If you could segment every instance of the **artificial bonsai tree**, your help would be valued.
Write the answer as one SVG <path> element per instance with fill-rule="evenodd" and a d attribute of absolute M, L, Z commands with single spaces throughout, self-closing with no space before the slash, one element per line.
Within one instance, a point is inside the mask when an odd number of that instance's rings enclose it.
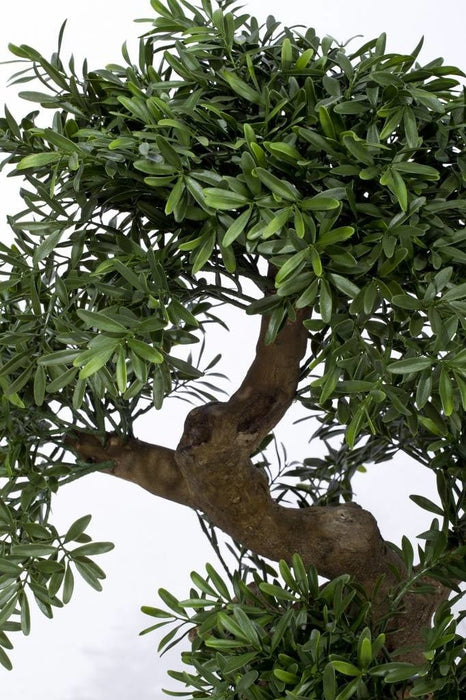
<path fill-rule="evenodd" d="M 10 46 L 22 66 L 15 81 L 42 83 L 41 90 L 20 93 L 53 115 L 49 127 L 37 126 L 37 108 L 18 123 L 7 109 L 0 123 L 0 146 L 9 175 L 22 178 L 23 211 L 9 217 L 15 243 L 0 246 L 1 457 L 0 662 L 9 667 L 7 631 L 29 631 L 29 597 L 48 616 L 71 597 L 76 571 L 97 589 L 104 574 L 91 557 L 110 548 L 87 537 L 88 515 L 60 535 L 49 520 L 51 497 L 62 485 L 97 470 L 132 481 L 153 493 L 199 511 L 214 545 L 218 527 L 235 541 L 239 565 L 227 584 L 210 564 L 205 578 L 195 573 L 189 601 L 179 602 L 165 590 L 160 593 L 171 611 L 144 609 L 164 624 L 174 618 L 190 629 L 192 673 L 177 673 L 194 697 L 321 698 L 425 696 L 457 698 L 465 678 L 464 652 L 449 608 L 464 577 L 464 486 L 466 382 L 465 317 L 466 208 L 465 101 L 458 78 L 465 74 L 439 60 L 418 64 L 422 41 L 409 56 L 385 52 L 385 35 L 358 48 L 318 38 L 312 28 L 283 28 L 270 16 L 264 25 L 225 2 L 194 7 L 184 0 L 151 1 L 155 16 L 141 40 L 137 66 L 123 47 L 124 64 L 93 70 L 61 58 L 62 27 L 58 49 L 49 60 L 29 46 Z M 390 458 L 400 450 L 435 472 L 440 504 L 414 494 L 415 503 L 436 515 L 414 567 L 412 544 L 404 537 L 401 549 L 383 541 L 373 516 L 352 501 L 351 478 L 362 465 Z M 221 402 L 203 382 L 216 367 L 180 351 L 208 336 L 209 324 L 222 323 L 229 304 L 257 316 L 258 338 L 255 358 L 239 389 Z M 295 400 L 321 421 L 315 439 L 328 446 L 328 456 L 308 458 L 269 485 L 266 447 L 277 424 Z M 188 413 L 179 444 L 170 449 L 137 438 L 137 418 L 151 411 L 155 427 L 166 396 L 187 391 L 200 403 Z M 264 558 L 280 562 L 278 574 Z M 317 573 L 331 581 L 319 587 Z M 161 642 L 171 644 L 176 627 Z"/>

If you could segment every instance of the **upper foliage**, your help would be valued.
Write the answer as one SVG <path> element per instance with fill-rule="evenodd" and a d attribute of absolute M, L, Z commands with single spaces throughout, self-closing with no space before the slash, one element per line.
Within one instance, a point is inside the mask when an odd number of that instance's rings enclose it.
<path fill-rule="evenodd" d="M 0 124 L 0 147 L 28 185 L 21 191 L 26 209 L 9 219 L 17 238 L 13 247 L 2 246 L 2 388 L 12 407 L 26 407 L 31 416 L 52 399 L 71 409 L 75 423 L 80 417 L 101 430 L 104 416 L 96 406 L 103 400 L 106 414 L 116 410 L 126 429 L 138 398 L 152 394 L 157 408 L 174 386 L 198 373 L 172 357 L 174 346 L 197 341 L 193 331 L 207 322 L 213 299 L 245 304 L 239 281 L 250 278 L 263 293 L 246 311 L 271 314 L 269 342 L 295 308 L 308 307 L 313 356 L 307 375 L 320 365 L 322 376 L 302 391 L 303 400 L 347 425 L 347 440 L 351 446 L 362 431 L 395 440 L 409 434 L 425 456 L 427 449 L 447 452 L 450 466 L 466 455 L 461 433 L 466 397 L 466 357 L 464 331 L 466 286 L 463 282 L 465 223 L 464 99 L 453 76 L 463 74 L 437 60 L 423 67 L 415 63 L 421 44 L 410 55 L 386 54 L 384 35 L 352 52 L 311 30 L 281 29 L 271 16 L 262 29 L 254 18 L 212 8 L 208 0 L 201 9 L 170 1 L 168 9 L 153 0 L 157 18 L 141 42 L 138 67 L 123 49 L 127 65 L 77 73 L 73 58 L 65 68 L 58 51 L 49 62 L 29 46 L 11 46 L 12 52 L 31 66 L 20 72 L 18 81 L 39 80 L 48 92 L 21 92 L 21 96 L 55 112 L 51 127 L 36 126 L 37 111 L 17 124 L 8 111 Z M 270 264 L 269 280 L 261 273 L 263 260 Z M 263 298 L 267 286 L 276 290 Z"/>

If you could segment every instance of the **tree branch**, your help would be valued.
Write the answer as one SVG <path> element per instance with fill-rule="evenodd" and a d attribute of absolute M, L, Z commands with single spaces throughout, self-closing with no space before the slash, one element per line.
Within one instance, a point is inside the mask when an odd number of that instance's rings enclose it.
<path fill-rule="evenodd" d="M 95 436 L 79 435 L 71 446 L 82 458 L 97 461 L 113 460 L 114 466 L 107 472 L 138 484 L 154 494 L 203 511 L 215 525 L 256 553 L 273 560 L 290 560 L 293 553 L 299 552 L 306 566 L 313 564 L 321 575 L 330 578 L 349 572 L 363 586 L 370 597 L 378 586 L 377 598 L 373 603 L 374 618 L 379 619 L 389 611 L 389 590 L 398 583 L 397 573 L 403 578 L 406 574 L 402 560 L 384 542 L 374 517 L 355 503 L 299 509 L 282 507 L 272 499 L 265 474 L 251 463 L 250 456 L 286 412 L 296 395 L 300 364 L 307 344 L 307 332 L 302 323 L 307 311 L 301 310 L 295 322 L 288 321 L 271 345 L 264 342 L 268 319 L 263 317 L 255 358 L 240 387 L 226 403 L 215 402 L 193 409 L 187 416 L 182 437 L 176 451 L 132 439 L 125 441 L 111 435 L 104 446 Z M 410 645 L 414 651 L 403 654 L 403 660 L 420 662 L 421 627 L 429 624 L 432 613 L 449 591 L 435 583 L 436 589 L 432 596 L 407 593 L 404 598 L 404 616 L 397 619 L 398 628 L 390 630 L 389 645 L 392 649 Z"/>
<path fill-rule="evenodd" d="M 78 433 L 73 437 L 69 436 L 66 441 L 67 445 L 84 460 L 92 462 L 114 461 L 112 468 L 103 471 L 136 484 L 153 494 L 192 508 L 197 507 L 189 491 L 188 486 L 180 471 L 175 459 L 175 454 L 173 450 L 162 446 L 150 444 L 134 438 L 124 440 L 115 435 L 109 435 L 104 443 L 96 436 L 86 433 Z"/>

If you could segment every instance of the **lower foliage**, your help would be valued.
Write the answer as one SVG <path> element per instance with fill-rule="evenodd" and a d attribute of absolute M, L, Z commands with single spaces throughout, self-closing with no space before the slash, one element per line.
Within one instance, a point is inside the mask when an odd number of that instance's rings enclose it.
<path fill-rule="evenodd" d="M 268 566 L 264 576 L 254 571 L 254 583 L 246 584 L 237 571 L 228 586 L 215 569 L 208 563 L 206 579 L 195 572 L 190 575 L 194 585 L 188 599 L 180 601 L 162 588 L 158 593 L 169 610 L 144 606 L 143 612 L 161 620 L 142 632 L 147 633 L 166 625 L 172 627 L 159 643 L 159 650 L 166 651 L 188 635 L 192 647 L 181 655 L 189 670 L 169 672 L 170 677 L 184 684 L 186 691 L 165 691 L 167 695 L 194 698 L 265 700 L 276 698 L 287 700 L 345 700 L 349 698 L 387 698 L 428 697 L 437 700 L 459 700 L 466 684 L 466 665 L 462 639 L 456 632 L 456 627 L 447 602 L 437 611 L 432 629 L 426 632 L 424 663 L 417 665 L 396 661 L 396 656 L 387 650 L 385 630 L 393 623 L 395 611 L 391 610 L 382 621 L 372 621 L 372 604 L 360 587 L 345 574 L 320 586 L 314 567 L 306 570 L 299 556 L 294 554 L 291 567 L 281 560 L 279 564 L 280 577 Z"/>

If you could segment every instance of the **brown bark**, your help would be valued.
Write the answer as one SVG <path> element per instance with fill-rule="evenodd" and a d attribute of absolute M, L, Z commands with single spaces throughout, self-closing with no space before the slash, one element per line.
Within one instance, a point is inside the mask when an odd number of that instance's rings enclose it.
<path fill-rule="evenodd" d="M 296 395 L 300 364 L 306 348 L 307 332 L 302 323 L 307 311 L 301 310 L 295 322 L 288 321 L 273 344 L 265 345 L 264 340 L 268 319 L 263 317 L 255 358 L 242 384 L 226 403 L 211 403 L 194 409 L 188 414 L 180 442 L 175 451 L 133 439 L 124 442 L 115 436 L 109 437 L 105 445 L 93 436 L 80 434 L 73 443 L 73 448 L 81 458 L 96 461 L 113 460 L 113 467 L 108 472 L 137 484 L 154 494 L 203 511 L 214 524 L 255 552 L 273 560 L 290 560 L 293 553 L 298 552 L 306 565 L 313 564 L 321 575 L 330 578 L 349 572 L 370 594 L 382 576 L 382 580 L 374 604 L 374 615 L 380 617 L 388 611 L 388 592 L 396 583 L 395 568 L 405 575 L 402 562 L 383 540 L 373 516 L 353 502 L 331 507 L 286 508 L 276 503 L 271 497 L 265 475 L 251 463 L 250 456 L 286 412 Z M 432 595 L 405 594 L 404 609 L 389 637 L 389 648 L 413 647 L 400 658 L 416 662 L 424 661 L 419 651 L 422 627 L 428 626 L 433 612 L 449 592 L 442 586 L 434 583 L 435 591 Z"/>

